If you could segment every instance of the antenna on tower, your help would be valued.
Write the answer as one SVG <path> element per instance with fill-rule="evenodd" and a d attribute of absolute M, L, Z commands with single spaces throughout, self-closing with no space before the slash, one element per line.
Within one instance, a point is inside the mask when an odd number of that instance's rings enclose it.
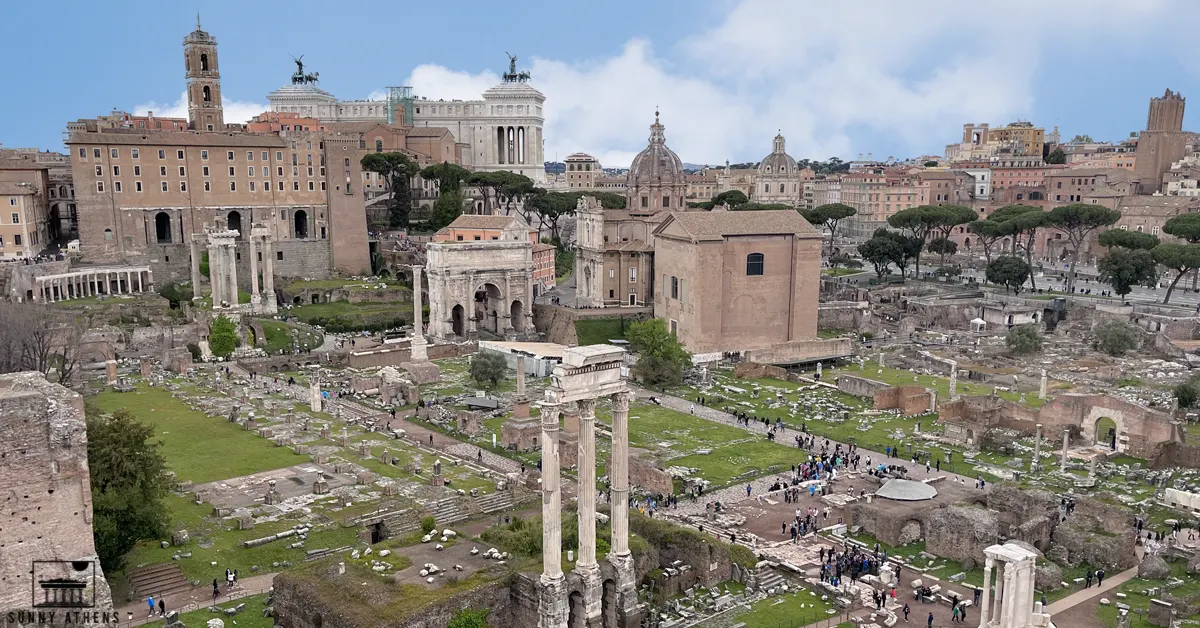
<path fill-rule="evenodd" d="M 201 31 L 201 25 L 200 16 L 199 12 L 197 12 L 196 19 L 196 24 L 197 28 L 196 29 L 197 31 Z"/>

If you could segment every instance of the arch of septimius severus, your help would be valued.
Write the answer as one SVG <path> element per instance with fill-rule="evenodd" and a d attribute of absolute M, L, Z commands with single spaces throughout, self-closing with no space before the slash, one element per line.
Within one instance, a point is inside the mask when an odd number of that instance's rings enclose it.
<path fill-rule="evenodd" d="M 629 394 L 623 372 L 625 349 L 608 345 L 594 345 L 566 349 L 561 365 L 555 367 L 542 411 L 543 573 L 540 579 L 539 628 L 634 628 L 640 624 L 634 570 L 628 542 L 629 531 L 628 424 Z M 559 415 L 571 408 L 579 412 L 578 459 L 578 492 L 579 557 L 571 574 L 564 574 L 561 562 L 562 543 L 559 444 Z M 595 410 L 597 397 L 612 397 L 612 463 L 608 471 L 611 488 L 611 547 L 605 565 L 596 560 L 596 474 Z"/>

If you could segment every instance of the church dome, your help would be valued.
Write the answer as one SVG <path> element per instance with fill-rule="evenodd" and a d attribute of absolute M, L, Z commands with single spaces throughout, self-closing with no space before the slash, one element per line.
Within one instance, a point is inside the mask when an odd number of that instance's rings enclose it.
<path fill-rule="evenodd" d="M 772 152 L 761 160 L 758 170 L 760 174 L 772 175 L 783 174 L 793 175 L 798 172 L 796 161 L 785 152 L 785 139 L 781 134 L 777 134 L 774 139 Z"/>
<path fill-rule="evenodd" d="M 627 180 L 628 187 L 643 184 L 682 184 L 686 181 L 683 165 L 677 154 L 665 145 L 664 127 L 659 120 L 659 115 L 656 111 L 654 124 L 650 128 L 649 146 L 635 156 L 631 164 Z"/>

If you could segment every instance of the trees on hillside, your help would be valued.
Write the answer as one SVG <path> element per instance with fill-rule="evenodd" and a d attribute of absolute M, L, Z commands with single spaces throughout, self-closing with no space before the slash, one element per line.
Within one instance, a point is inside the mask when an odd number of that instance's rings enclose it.
<path fill-rule="evenodd" d="M 410 179 L 419 172 L 417 164 L 401 152 L 368 153 L 360 161 L 362 169 L 380 175 L 392 195 L 388 203 L 389 213 L 389 226 L 393 228 L 407 228 L 412 206 Z"/>

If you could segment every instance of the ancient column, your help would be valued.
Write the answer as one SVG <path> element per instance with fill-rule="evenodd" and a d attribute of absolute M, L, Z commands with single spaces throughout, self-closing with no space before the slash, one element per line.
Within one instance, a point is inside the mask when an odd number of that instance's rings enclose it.
<path fill-rule="evenodd" d="M 884 353 L 882 349 L 880 349 L 878 355 L 878 366 L 881 370 L 885 366 Z"/>
<path fill-rule="evenodd" d="M 519 397 L 525 397 L 525 356 L 520 354 L 516 355 L 516 395 Z"/>
<path fill-rule="evenodd" d="M 263 278 L 263 291 L 273 308 L 277 303 L 274 291 L 273 272 L 273 263 L 275 255 L 273 249 L 273 243 L 267 236 L 263 242 L 264 271 Z"/>
<path fill-rule="evenodd" d="M 209 246 L 208 250 L 210 261 L 210 271 L 209 275 L 210 285 L 210 294 L 213 308 L 220 309 L 223 296 L 223 259 L 220 254 L 220 248 L 216 246 Z"/>
<path fill-rule="evenodd" d="M 561 497 L 559 483 L 559 471 L 558 448 L 560 406 L 548 404 L 542 407 L 541 420 L 542 458 L 543 528 L 543 569 L 542 580 L 544 585 L 546 580 L 561 580 L 563 576 L 561 565 Z"/>
<path fill-rule="evenodd" d="M 111 358 L 106 361 L 106 380 L 109 385 L 116 384 L 118 380 L 117 373 L 117 361 Z"/>
<path fill-rule="evenodd" d="M 1060 471 L 1066 473 L 1070 433 L 1069 429 L 1063 429 L 1063 443 L 1060 466 Z"/>
<path fill-rule="evenodd" d="M 1039 394 L 1039 399 L 1045 399 L 1047 394 L 1047 373 L 1046 369 L 1042 369 L 1041 372 Z"/>
<path fill-rule="evenodd" d="M 315 412 L 321 411 L 322 405 L 322 396 L 320 386 L 317 381 L 312 381 L 310 384 L 310 409 Z"/>
<path fill-rule="evenodd" d="M 577 570 L 590 571 L 596 568 L 596 484 L 595 435 L 595 399 L 577 401 L 580 412 L 580 429 L 578 441 L 578 472 L 579 558 L 577 562 Z"/>
<path fill-rule="evenodd" d="M 628 537 L 629 515 L 628 507 L 629 493 L 628 462 L 629 450 L 628 420 L 629 404 L 629 392 L 621 392 L 612 396 L 612 438 L 611 467 L 608 471 L 611 485 L 611 539 L 610 556 L 625 557 L 629 556 Z"/>
<path fill-rule="evenodd" d="M 239 304 L 236 262 L 236 243 L 227 245 L 228 265 L 229 279 L 230 303 L 235 307 Z"/>
<path fill-rule="evenodd" d="M 958 398 L 956 390 L 957 386 L 957 367 L 956 363 L 952 363 L 951 366 L 949 388 L 949 397 L 952 402 Z"/>
<path fill-rule="evenodd" d="M 251 285 L 251 303 L 257 305 L 260 301 L 260 296 L 258 274 L 258 264 L 254 237 L 249 237 L 248 242 L 250 261 Z"/>
<path fill-rule="evenodd" d="M 412 265 L 414 314 L 414 328 L 411 343 L 410 359 L 414 361 L 424 361 L 428 359 L 426 348 L 427 344 L 423 332 L 423 311 L 421 284 L 421 265 Z M 519 382 L 523 376 L 519 374 Z"/>
<path fill-rule="evenodd" d="M 1042 433 L 1042 424 L 1038 423 L 1035 427 L 1035 443 L 1032 460 L 1030 466 L 1030 472 L 1033 473 L 1038 471 L 1040 464 L 1040 448 Z"/>
<path fill-rule="evenodd" d="M 976 611 L 980 621 L 979 628 L 986 628 L 989 623 L 991 575 L 994 568 L 994 559 L 990 557 L 986 557 L 985 566 L 983 576 L 983 585 L 980 606 Z"/>
<path fill-rule="evenodd" d="M 1007 562 L 1001 561 L 998 570 L 997 574 L 995 596 L 993 602 L 992 614 L 994 623 L 1002 621 L 1003 609 L 1005 605 L 1006 590 L 1010 575 Z"/>

